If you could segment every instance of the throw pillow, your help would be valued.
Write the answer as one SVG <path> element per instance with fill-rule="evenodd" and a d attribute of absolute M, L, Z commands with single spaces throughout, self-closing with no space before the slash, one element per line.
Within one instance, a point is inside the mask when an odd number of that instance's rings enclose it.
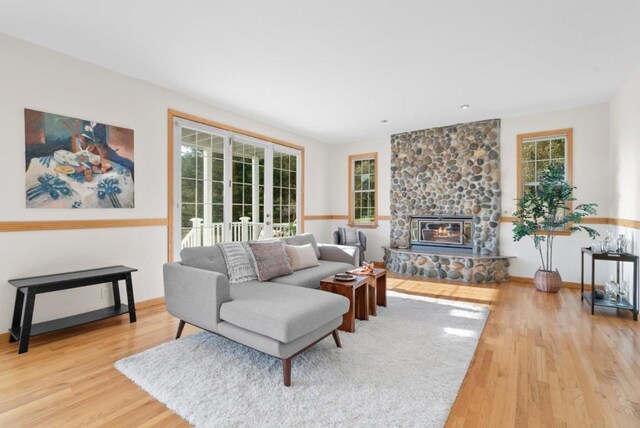
<path fill-rule="evenodd" d="M 360 246 L 359 234 L 357 228 L 352 228 L 340 227 L 338 228 L 340 235 L 340 241 L 343 245 L 347 245 Z"/>
<path fill-rule="evenodd" d="M 309 244 L 299 246 L 285 245 L 284 248 L 289 259 L 292 270 L 295 271 L 306 268 L 317 266 L 319 266 L 319 262 L 312 245 Z"/>
<path fill-rule="evenodd" d="M 313 248 L 317 258 L 320 259 L 321 255 L 320 251 L 315 239 L 314 235 L 310 233 L 303 234 L 293 236 L 281 238 L 287 245 L 299 246 L 307 244 L 311 244 Z"/>
<path fill-rule="evenodd" d="M 217 244 L 223 255 L 226 265 L 228 273 L 229 281 L 232 284 L 244 282 L 257 279 L 258 277 L 252 262 L 252 254 L 247 242 L 231 242 L 229 243 L 221 243 Z"/>
<path fill-rule="evenodd" d="M 255 262 L 258 278 L 262 282 L 267 281 L 272 278 L 290 274 L 293 272 L 288 258 L 284 248 L 284 244 L 280 241 L 274 241 L 264 242 L 254 241 L 249 243 Z"/>

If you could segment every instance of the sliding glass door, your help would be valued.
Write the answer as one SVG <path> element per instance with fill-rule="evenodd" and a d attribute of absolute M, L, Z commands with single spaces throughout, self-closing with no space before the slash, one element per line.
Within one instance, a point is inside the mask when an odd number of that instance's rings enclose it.
<path fill-rule="evenodd" d="M 177 254 L 182 248 L 211 245 L 221 242 L 243 241 L 285 236 L 296 234 L 300 226 L 301 174 L 301 154 L 299 150 L 190 121 L 177 119 L 174 125 L 174 171 L 178 172 L 174 178 L 174 242 L 181 242 L 175 248 Z"/>
<path fill-rule="evenodd" d="M 271 215 L 269 201 L 265 200 L 265 190 L 266 186 L 265 177 L 266 161 L 271 147 L 260 142 L 241 137 L 232 136 L 232 160 L 231 165 L 232 169 L 231 188 L 232 199 L 230 208 L 232 221 L 231 228 L 231 241 L 245 241 L 271 237 L 271 222 L 267 221 Z"/>
<path fill-rule="evenodd" d="M 182 128 L 180 132 L 181 139 L 180 146 L 180 198 L 174 199 L 180 201 L 180 213 L 179 217 L 180 239 L 184 247 L 211 245 L 224 240 L 224 209 L 225 203 L 224 180 L 224 148 L 225 136 L 196 129 Z"/>
<path fill-rule="evenodd" d="M 274 150 L 273 155 L 273 233 L 275 237 L 290 236 L 296 234 L 298 229 L 298 215 L 299 209 L 298 205 L 300 184 L 298 180 L 300 176 L 299 169 L 299 152 L 289 149 L 280 147 Z"/>

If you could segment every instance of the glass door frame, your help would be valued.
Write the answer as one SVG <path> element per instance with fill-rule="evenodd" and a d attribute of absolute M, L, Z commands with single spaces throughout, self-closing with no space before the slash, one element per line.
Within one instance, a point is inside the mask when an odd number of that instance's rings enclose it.
<path fill-rule="evenodd" d="M 263 238 L 271 238 L 273 235 L 272 223 L 273 187 L 273 179 L 272 175 L 273 163 L 273 143 L 268 142 L 240 134 L 234 133 L 230 133 L 229 151 L 232 152 L 234 142 L 258 147 L 264 150 L 265 155 L 264 170 L 264 200 L 264 233 Z M 232 181 L 231 176 L 233 169 L 233 160 L 231 155 L 228 163 L 225 158 L 225 171 L 229 170 L 230 176 L 224 189 L 229 191 L 229 195 L 232 199 Z M 232 212 L 233 208 L 233 200 L 230 204 L 225 204 L 224 208 L 225 214 L 225 219 L 230 218 L 229 229 L 233 220 Z M 254 198 L 257 196 L 256 189 L 253 188 Z M 253 214 L 252 221 L 256 222 Z"/>
<path fill-rule="evenodd" d="M 173 140 L 172 144 L 173 156 L 173 203 L 171 207 L 173 211 L 172 222 L 174 224 L 169 224 L 169 232 L 173 237 L 173 259 L 177 260 L 182 249 L 181 243 L 182 239 L 182 160 L 181 151 L 183 146 L 181 129 L 185 128 L 214 135 L 223 139 L 223 156 L 224 160 L 223 177 L 223 183 L 228 183 L 231 177 L 226 164 L 228 158 L 230 158 L 230 136 L 228 131 L 201 123 L 181 118 L 175 118 L 173 125 Z M 225 225 L 223 228 L 223 241 L 228 239 L 226 210 L 228 194 L 226 184 L 223 187 L 223 209 L 225 212 L 223 215 L 223 221 Z"/>
<path fill-rule="evenodd" d="M 298 148 L 246 135 L 242 133 L 220 128 L 176 115 L 170 112 L 172 131 L 172 137 L 169 142 L 172 153 L 172 175 L 171 179 L 173 191 L 170 197 L 171 220 L 168 225 L 168 232 L 171 238 L 169 260 L 179 260 L 179 254 L 182 249 L 181 224 L 181 196 L 181 184 L 182 174 L 181 170 L 182 128 L 186 128 L 211 134 L 223 138 L 224 142 L 223 201 L 223 211 L 224 225 L 223 241 L 228 243 L 231 239 L 232 207 L 232 165 L 233 161 L 232 150 L 232 141 L 259 146 L 265 150 L 264 194 L 264 238 L 273 236 L 273 157 L 274 151 L 296 156 L 296 233 L 303 233 L 303 203 L 304 191 L 303 187 L 304 155 L 304 148 Z"/>
<path fill-rule="evenodd" d="M 303 181 L 303 165 L 304 158 L 302 150 L 291 147 L 278 144 L 272 144 L 273 151 L 294 156 L 296 157 L 296 220 L 295 224 L 296 228 L 296 234 L 303 233 L 303 201 L 304 196 Z M 270 175 L 270 179 L 273 180 L 273 155 L 271 158 L 271 163 L 272 167 Z M 271 197 L 273 197 L 273 187 L 271 190 Z M 272 214 L 271 218 L 273 219 L 272 224 L 275 220 Z M 270 209 L 273 211 L 273 204 Z"/>

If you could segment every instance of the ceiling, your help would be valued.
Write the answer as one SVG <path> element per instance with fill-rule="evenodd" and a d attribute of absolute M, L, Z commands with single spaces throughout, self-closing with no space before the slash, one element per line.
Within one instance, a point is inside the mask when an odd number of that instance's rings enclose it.
<path fill-rule="evenodd" d="M 353 142 L 404 131 L 496 117 L 503 117 L 607 101 L 640 61 L 640 2 L 633 0 L 395 0 L 252 1 L 170 0 L 3 0 L 0 4 L 0 31 L 239 113 L 329 143 Z M 459 109 L 461 104 L 471 104 L 468 110 Z"/>

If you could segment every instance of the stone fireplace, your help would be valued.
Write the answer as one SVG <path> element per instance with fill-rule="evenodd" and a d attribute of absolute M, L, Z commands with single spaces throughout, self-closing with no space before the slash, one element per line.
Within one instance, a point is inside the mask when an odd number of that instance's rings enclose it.
<path fill-rule="evenodd" d="M 391 136 L 391 181 L 390 204 L 391 246 L 385 249 L 385 267 L 396 272 L 433 278 L 443 278 L 478 283 L 508 280 L 509 258 L 500 255 L 499 242 L 499 229 L 501 204 L 499 135 L 500 131 L 500 119 L 488 120 L 409 132 Z"/>
<path fill-rule="evenodd" d="M 397 134 L 391 137 L 391 192 L 390 196 L 391 232 L 391 248 L 406 248 L 412 246 L 411 219 L 417 216 L 470 217 L 473 224 L 471 240 L 471 249 L 474 254 L 485 255 L 499 255 L 499 227 L 501 203 L 499 134 L 500 130 L 500 119 L 489 120 Z"/>

